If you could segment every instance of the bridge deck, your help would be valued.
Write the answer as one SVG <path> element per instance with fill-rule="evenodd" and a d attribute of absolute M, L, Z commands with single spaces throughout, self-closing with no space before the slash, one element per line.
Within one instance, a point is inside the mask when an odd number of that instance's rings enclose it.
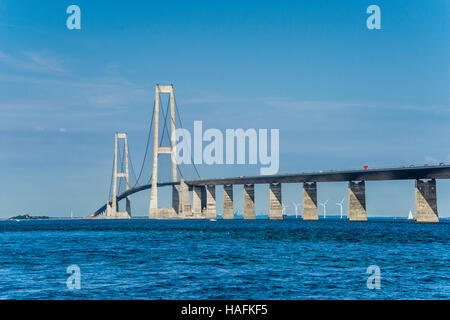
<path fill-rule="evenodd" d="M 248 177 L 244 176 L 231 178 L 209 179 L 186 181 L 187 185 L 212 185 L 235 184 L 257 184 L 280 183 L 318 182 L 360 181 L 361 180 L 371 181 L 378 180 L 398 180 L 421 179 L 446 179 L 450 178 L 450 164 L 434 166 L 421 166 L 399 167 L 386 168 L 362 169 L 349 170 L 327 171 L 307 172 L 291 174 L 285 174 L 265 176 L 252 176 Z"/>
<path fill-rule="evenodd" d="M 281 183 L 321 182 L 361 181 L 394 180 L 437 179 L 450 179 L 450 164 L 443 164 L 440 165 L 381 168 L 328 171 L 309 172 L 263 176 L 252 176 L 248 177 L 244 176 L 229 178 L 209 179 L 191 180 L 185 182 L 190 186 L 220 185 L 231 184 L 258 184 Z M 117 200 L 119 201 L 135 193 L 152 188 L 150 184 L 132 188 L 118 195 Z M 158 187 L 166 186 L 179 185 L 179 181 L 175 182 L 168 182 L 158 183 Z M 95 216 L 106 210 L 106 204 L 95 212 L 90 216 Z"/>

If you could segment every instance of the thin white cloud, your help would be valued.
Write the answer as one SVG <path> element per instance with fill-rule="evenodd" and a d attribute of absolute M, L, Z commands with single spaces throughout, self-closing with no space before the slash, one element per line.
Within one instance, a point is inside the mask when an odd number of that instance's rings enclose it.
<path fill-rule="evenodd" d="M 0 111 L 4 112 L 9 111 L 7 112 L 12 112 L 17 111 L 15 112 L 32 111 L 34 110 L 39 111 L 53 111 L 59 109 L 60 105 L 54 102 L 46 101 L 39 101 L 33 100 L 35 101 L 0 101 Z"/>
<path fill-rule="evenodd" d="M 426 162 L 431 164 L 432 163 L 438 163 L 439 161 L 435 158 L 429 155 L 428 154 L 425 158 L 425 160 Z"/>
<path fill-rule="evenodd" d="M 13 56 L 6 53 L 0 50 L 0 63 L 9 68 L 23 70 L 32 72 L 55 73 L 63 74 L 68 73 L 67 69 L 63 67 L 62 60 L 58 57 L 52 54 L 43 52 L 36 52 L 30 51 L 20 54 Z"/>
<path fill-rule="evenodd" d="M 412 111 L 435 112 L 450 112 L 450 106 L 440 105 L 417 105 L 409 104 L 387 103 L 368 101 L 343 101 L 321 100 L 290 100 L 285 98 L 269 97 L 266 97 L 259 99 L 263 104 L 270 107 L 291 109 L 300 110 L 335 110 L 351 108 L 384 108 L 405 110 Z"/>
<path fill-rule="evenodd" d="M 266 97 L 259 100 L 267 106 L 271 107 L 282 108 L 286 108 L 300 110 L 337 109 L 341 108 L 354 107 L 365 107 L 364 103 L 352 101 L 348 102 L 338 101 L 314 100 L 291 100 L 284 98 Z"/>
<path fill-rule="evenodd" d="M 61 73 L 67 73 L 68 71 L 67 69 L 62 66 L 62 64 L 61 59 L 58 58 L 54 56 L 52 56 L 48 54 L 44 54 L 33 52 L 26 52 L 26 56 L 35 64 L 36 68 L 40 69 L 44 71 L 54 72 Z"/>
<path fill-rule="evenodd" d="M 196 90 L 196 92 L 192 92 L 191 96 L 186 96 L 181 99 L 179 99 L 179 103 L 185 105 L 207 104 L 220 103 L 228 102 L 232 102 L 234 98 L 229 96 L 224 96 L 221 94 L 203 90 Z"/>
<path fill-rule="evenodd" d="M 153 103 L 153 88 L 148 88 L 135 84 L 127 78 L 120 75 L 101 75 L 97 77 L 93 77 L 77 76 L 58 68 L 58 64 L 51 64 L 40 56 L 30 55 L 35 63 L 46 69 L 56 71 L 49 76 L 43 77 L 35 73 L 23 75 L 11 74 L 0 74 L 0 82 L 11 83 L 16 85 L 39 88 L 39 92 L 48 91 L 47 101 L 43 101 L 41 97 L 37 98 L 29 96 L 27 100 L 3 101 L 0 97 L 0 110 L 6 111 L 31 110 L 41 110 L 62 109 L 68 107 L 72 108 L 77 105 L 82 105 L 85 107 L 95 107 L 99 108 L 128 106 L 134 103 Z M 9 62 L 12 58 L 0 51 L 0 62 Z"/>
<path fill-rule="evenodd" d="M 37 126 L 33 128 L 33 130 L 38 132 L 42 132 L 46 130 L 45 127 L 39 126 Z"/>
<path fill-rule="evenodd" d="M 220 102 L 216 99 L 212 98 L 200 97 L 196 97 L 198 98 L 193 98 L 183 99 L 179 102 L 185 105 L 202 104 L 215 103 Z"/>

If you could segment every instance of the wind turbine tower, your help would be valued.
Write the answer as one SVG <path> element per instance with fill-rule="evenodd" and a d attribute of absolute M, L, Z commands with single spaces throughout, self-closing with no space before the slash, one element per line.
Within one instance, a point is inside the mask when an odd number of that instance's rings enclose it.
<path fill-rule="evenodd" d="M 282 214 L 285 215 L 286 213 L 286 208 L 289 206 L 284 204 L 282 206 Z"/>
<path fill-rule="evenodd" d="M 297 220 L 298 217 L 298 209 L 300 205 L 301 204 L 293 202 L 293 205 L 295 209 L 295 214 Z"/>
<path fill-rule="evenodd" d="M 344 218 L 343 217 L 343 203 L 345 199 L 344 197 L 341 201 L 341 202 L 336 203 L 336 206 L 337 204 L 340 208 L 340 219 Z"/>
<path fill-rule="evenodd" d="M 323 214 L 325 220 L 326 218 L 326 206 L 328 202 L 328 201 L 327 199 L 324 203 L 320 203 L 318 204 L 323 206 L 323 211 L 324 209 Z"/>

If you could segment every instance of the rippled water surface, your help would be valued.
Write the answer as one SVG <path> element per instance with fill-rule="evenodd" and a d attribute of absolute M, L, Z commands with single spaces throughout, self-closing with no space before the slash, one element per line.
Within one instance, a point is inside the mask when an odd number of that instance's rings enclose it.
<path fill-rule="evenodd" d="M 281 221 L 256 220 L 252 221 L 158 221 L 142 219 L 127 220 L 82 220 L 0 221 L 0 298 L 5 299 L 431 299 L 450 299 L 450 265 L 449 242 L 450 223 L 428 224 L 416 224 L 403 221 L 386 221 L 352 222 L 333 220 L 311 222 L 292 219 Z M 66 285 L 68 265 L 79 265 L 81 272 L 81 290 L 69 290 Z M 381 290 L 368 290 L 366 283 L 369 276 L 366 271 L 369 265 L 377 265 L 381 270 Z"/>

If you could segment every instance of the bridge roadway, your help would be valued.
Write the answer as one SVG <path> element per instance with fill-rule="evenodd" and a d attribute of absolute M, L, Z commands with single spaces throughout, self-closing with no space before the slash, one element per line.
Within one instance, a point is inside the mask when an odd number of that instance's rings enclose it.
<path fill-rule="evenodd" d="M 285 174 L 261 176 L 244 176 L 228 178 L 190 180 L 185 182 L 190 186 L 224 185 L 237 184 L 259 184 L 282 183 L 322 182 L 368 181 L 393 180 L 439 179 L 450 179 L 450 164 L 442 164 L 440 165 L 430 165 L 402 167 L 395 167 L 362 169 L 327 171 L 306 172 L 290 174 Z M 122 193 L 117 196 L 117 202 L 132 194 L 152 188 L 150 184 L 132 188 Z M 180 181 L 174 182 L 164 182 L 156 184 L 158 187 L 179 185 Z M 96 215 L 106 210 L 106 203 L 93 214 Z"/>

